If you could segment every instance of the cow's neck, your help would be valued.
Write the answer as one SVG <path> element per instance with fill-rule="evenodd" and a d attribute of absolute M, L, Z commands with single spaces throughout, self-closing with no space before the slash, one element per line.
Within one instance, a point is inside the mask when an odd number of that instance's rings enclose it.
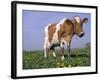
<path fill-rule="evenodd" d="M 62 25 L 59 31 L 60 35 L 59 33 L 60 37 L 69 37 L 67 36 L 73 37 L 73 36 L 75 33 L 75 27 L 73 26 L 75 26 L 73 22 L 70 20 L 66 20 L 66 21 L 63 25 L 63 27 Z"/>

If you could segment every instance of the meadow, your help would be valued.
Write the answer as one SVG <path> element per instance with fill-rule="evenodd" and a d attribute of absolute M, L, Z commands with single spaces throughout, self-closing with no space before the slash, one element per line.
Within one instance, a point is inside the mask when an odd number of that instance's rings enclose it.
<path fill-rule="evenodd" d="M 65 60 L 63 61 L 62 62 L 61 57 L 60 50 L 57 50 L 56 53 L 56 57 L 57 58 L 53 57 L 52 52 L 50 52 L 48 53 L 48 57 L 46 58 L 44 58 L 43 53 L 43 51 L 29 51 L 31 52 L 27 51 L 23 51 L 23 69 L 33 69 L 48 68 L 60 68 L 67 67 L 65 68 L 70 67 L 80 67 L 89 66 L 91 65 L 90 60 L 90 48 L 88 47 L 83 47 L 85 48 L 80 48 L 76 49 L 78 48 L 74 49 L 71 49 L 70 57 L 67 56 L 68 52 L 66 49 L 65 53 L 64 57 L 65 55 Z"/>

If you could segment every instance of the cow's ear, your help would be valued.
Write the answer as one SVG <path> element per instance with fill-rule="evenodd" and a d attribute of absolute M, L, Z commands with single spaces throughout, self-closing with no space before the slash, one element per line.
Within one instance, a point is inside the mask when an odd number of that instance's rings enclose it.
<path fill-rule="evenodd" d="M 82 23 L 87 23 L 88 22 L 88 18 L 84 18 L 82 21 Z"/>

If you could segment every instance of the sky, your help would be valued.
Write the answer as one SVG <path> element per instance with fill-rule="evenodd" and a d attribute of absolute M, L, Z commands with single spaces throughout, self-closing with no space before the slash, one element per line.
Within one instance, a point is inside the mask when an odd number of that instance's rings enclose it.
<path fill-rule="evenodd" d="M 22 15 L 22 29 L 23 27 L 22 32 L 22 44 L 23 50 L 27 51 L 42 50 L 43 50 L 44 40 L 45 35 L 44 33 L 44 29 L 48 24 L 53 23 L 59 22 L 60 20 L 66 17 L 66 18 L 71 19 L 75 16 L 80 16 L 81 18 L 82 19 L 86 17 L 88 18 L 88 22 L 85 24 L 83 24 L 83 30 L 85 33 L 85 35 L 81 38 L 79 38 L 79 37 L 75 35 L 72 39 L 71 46 L 71 48 L 80 48 L 84 47 L 86 43 L 90 42 L 91 28 L 91 22 L 90 24 L 91 20 L 90 22 L 91 18 L 91 14 L 89 13 L 81 13 L 65 12 L 59 12 L 45 11 L 41 11 L 27 10 L 23 10 Z"/>

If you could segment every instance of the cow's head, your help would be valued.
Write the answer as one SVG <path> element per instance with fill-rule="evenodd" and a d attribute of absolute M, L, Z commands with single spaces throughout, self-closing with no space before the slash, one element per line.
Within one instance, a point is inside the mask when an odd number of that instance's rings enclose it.
<path fill-rule="evenodd" d="M 84 34 L 83 27 L 82 29 L 83 23 L 87 23 L 88 19 L 88 18 L 81 19 L 79 16 L 75 16 L 72 21 L 74 25 L 74 33 L 80 37 L 82 37 Z"/>

